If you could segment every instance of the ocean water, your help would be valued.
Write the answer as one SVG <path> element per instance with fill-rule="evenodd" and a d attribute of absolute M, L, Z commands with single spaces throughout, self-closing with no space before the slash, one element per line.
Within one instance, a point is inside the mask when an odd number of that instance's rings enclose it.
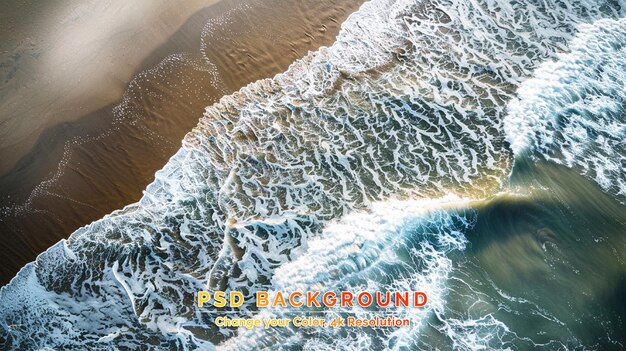
<path fill-rule="evenodd" d="M 620 1 L 369 1 L 347 18 L 334 44 L 311 53 L 274 78 L 258 81 L 206 108 L 202 121 L 183 139 L 182 147 L 156 175 L 141 200 L 84 227 L 39 256 L 0 291 L 0 341 L 8 349 L 263 349 L 423 349 L 502 350 L 623 349 L 626 278 L 626 167 L 625 84 L 626 4 Z M 356 290 L 419 290 L 428 293 L 429 303 L 422 309 L 393 309 L 392 316 L 412 318 L 411 327 L 378 329 L 219 329 L 213 322 L 217 316 L 285 316 L 296 312 L 266 309 L 260 312 L 249 303 L 228 312 L 194 306 L 197 290 L 239 290 L 250 296 L 257 290 Z M 347 311 L 311 311 L 320 315 L 371 316 L 383 311 L 355 309 Z"/>

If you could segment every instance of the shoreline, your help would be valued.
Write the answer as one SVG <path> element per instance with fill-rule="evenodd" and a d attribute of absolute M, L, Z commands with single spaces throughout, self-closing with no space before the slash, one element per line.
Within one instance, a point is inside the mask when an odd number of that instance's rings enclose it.
<path fill-rule="evenodd" d="M 81 227 L 123 206 L 138 201 L 144 189 L 153 180 L 154 175 L 179 148 L 184 135 L 195 127 L 206 106 L 252 82 L 281 73 L 295 60 L 320 47 L 332 43 L 342 23 L 362 2 L 356 1 L 323 11 L 324 3 L 289 3 L 279 15 L 270 10 L 276 6 L 256 1 L 231 3 L 219 2 L 192 15 L 168 41 L 148 55 L 127 87 L 120 104 L 110 104 L 73 122 L 64 122 L 46 130 L 38 142 L 10 173 L 0 177 L 0 196 L 7 205 L 0 215 L 0 231 L 3 235 L 0 252 L 9 259 L 0 271 L 0 285 L 6 284 L 25 264 L 34 260 L 36 256 Z M 171 41 L 178 43 L 185 41 L 196 46 L 183 51 L 168 51 Z M 209 32 L 204 24 L 210 20 L 217 22 Z M 214 70 L 202 65 L 207 59 L 212 63 Z"/>
<path fill-rule="evenodd" d="M 91 1 L 87 3 L 75 1 L 42 3 L 30 0 L 7 5 L 0 17 L 0 31 L 4 34 L 0 44 L 0 99 L 4 102 L 0 108 L 0 123 L 3 127 L 0 137 L 0 174 L 4 175 L 12 169 L 18 160 L 29 152 L 40 137 L 43 131 L 61 123 L 74 122 L 120 99 L 128 83 L 139 70 L 143 69 L 150 56 L 168 41 L 193 14 L 204 8 L 218 4 L 220 0 L 193 0 L 185 2 L 184 6 L 175 6 L 164 0 L 149 1 L 143 0 L 131 3 Z M 190 43 L 169 43 L 170 47 L 179 50 Z"/>

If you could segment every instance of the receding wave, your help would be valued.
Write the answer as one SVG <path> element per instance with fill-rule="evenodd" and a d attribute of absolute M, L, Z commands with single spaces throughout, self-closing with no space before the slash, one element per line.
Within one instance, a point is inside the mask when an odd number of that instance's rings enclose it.
<path fill-rule="evenodd" d="M 291 268 L 298 272 L 298 258 L 318 242 L 326 223 L 350 213 L 367 211 L 376 203 L 397 200 L 436 198 L 449 194 L 480 199 L 503 189 L 512 164 L 503 124 L 506 106 L 519 86 L 543 62 L 570 50 L 568 44 L 581 24 L 621 15 L 619 3 L 607 1 L 566 4 L 559 1 L 524 2 L 375 0 L 365 4 L 345 22 L 335 43 L 295 62 L 284 74 L 254 83 L 208 107 L 199 125 L 183 139 L 183 146 L 158 173 L 141 200 L 79 230 L 38 257 L 36 263 L 27 265 L 10 284 L 1 290 L 2 339 L 13 348 L 109 349 L 115 347 L 133 349 L 145 344 L 160 348 L 190 349 L 238 342 L 232 330 L 220 330 L 212 323 L 219 311 L 193 305 L 197 290 L 240 290 L 246 293 L 274 287 Z M 442 269 L 448 251 L 462 246 L 462 238 L 451 234 L 471 221 L 463 216 L 442 212 L 429 231 L 387 243 L 394 250 L 414 249 L 426 250 L 399 263 L 400 285 L 419 278 L 438 287 L 446 273 L 431 275 L 426 271 Z M 325 259 L 356 268 L 352 282 L 367 285 L 369 272 L 358 268 L 372 263 L 366 252 L 352 263 L 329 252 Z M 433 251 L 422 270 L 404 267 L 426 256 L 430 244 Z M 250 316 L 257 312 L 247 303 L 233 315 Z M 336 345 L 360 342 L 351 333 Z M 382 228 L 375 235 L 392 235 L 395 231 Z M 441 227 L 440 222 L 456 222 L 449 230 Z M 377 239 L 371 250 L 386 250 Z M 341 281 L 349 271 L 333 271 Z M 455 319 L 455 324 L 474 323 L 478 321 Z M 471 339 L 459 347 L 472 348 Z M 326 281 L 325 285 L 342 284 L 338 281 Z"/>

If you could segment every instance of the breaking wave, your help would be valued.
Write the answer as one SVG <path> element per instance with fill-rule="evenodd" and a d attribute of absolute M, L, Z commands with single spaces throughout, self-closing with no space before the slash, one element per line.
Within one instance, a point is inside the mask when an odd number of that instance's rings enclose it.
<path fill-rule="evenodd" d="M 449 254 L 463 251 L 467 242 L 464 235 L 465 230 L 473 225 L 475 214 L 470 210 L 465 210 L 469 201 L 449 196 L 440 199 L 415 201 L 387 201 L 373 204 L 371 211 L 364 213 L 354 213 L 328 225 L 319 238 L 310 241 L 307 252 L 294 261 L 284 265 L 277 270 L 273 282 L 273 289 L 287 293 L 295 291 L 423 291 L 427 293 L 428 303 L 426 308 L 387 309 L 383 308 L 352 308 L 348 311 L 336 308 L 317 311 L 308 315 L 329 320 L 338 316 L 359 318 L 390 317 L 411 319 L 411 326 L 402 328 L 372 328 L 344 327 L 340 332 L 332 328 L 260 328 L 250 329 L 240 328 L 237 336 L 226 341 L 219 349 L 245 350 L 298 347 L 313 350 L 414 349 L 418 344 L 419 335 L 428 325 L 427 317 L 433 313 L 444 314 L 447 278 L 453 267 Z M 265 309 L 254 318 L 291 318 L 302 315 L 302 310 L 292 310 L 281 308 Z M 466 340 L 454 340 L 461 345 Z"/>
<path fill-rule="evenodd" d="M 580 27 L 580 33 L 571 45 L 571 52 L 559 55 L 556 61 L 543 64 L 530 79 L 523 83 L 517 92 L 518 98 L 509 103 L 509 114 L 505 120 L 504 128 L 514 151 L 519 154 L 530 148 L 539 156 L 551 161 L 580 169 L 582 173 L 594 180 L 604 190 L 619 197 L 622 202 L 626 201 L 626 74 L 626 21 L 606 19 Z"/>
<path fill-rule="evenodd" d="M 551 0 L 531 2 L 374 0 L 365 4 L 345 22 L 335 44 L 312 53 L 272 79 L 258 81 L 208 107 L 198 126 L 183 139 L 183 146 L 158 173 L 140 201 L 88 225 L 40 255 L 35 263 L 27 265 L 0 293 L 1 337 L 5 346 L 21 349 L 53 348 L 107 350 L 113 348 L 211 349 L 215 345 L 237 345 L 235 330 L 219 330 L 212 321 L 221 311 L 194 307 L 197 290 L 239 290 L 251 295 L 255 290 L 279 288 L 287 279 L 309 284 L 366 286 L 374 283 L 373 275 L 388 268 L 398 274 L 378 277 L 390 284 L 432 286 L 435 291 L 431 309 L 414 312 L 436 314 L 443 308 L 448 254 L 463 247 L 462 229 L 472 221 L 464 216 L 442 211 L 422 221 L 391 217 L 397 221 L 360 234 L 336 224 L 323 231 L 328 222 L 356 212 L 377 211 L 376 203 L 388 204 L 388 200 L 437 198 L 449 194 L 480 199 L 504 189 L 512 158 L 502 126 L 507 104 L 519 86 L 542 63 L 570 50 L 568 45 L 581 24 L 621 15 L 620 3 L 611 1 L 566 3 Z M 397 336 L 381 335 L 364 340 L 349 331 L 333 345 L 377 343 L 392 348 L 405 342 L 402 329 Z M 306 254 L 326 261 L 317 271 L 306 273 L 300 265 Z M 357 258 L 351 258 L 339 245 L 358 245 L 361 241 L 370 243 L 357 248 Z M 231 313 L 252 317 L 256 310 L 247 304 Z M 330 346 L 330 336 L 308 341 L 312 347 Z M 374 255 L 398 255 L 396 262 L 381 262 Z M 456 319 L 455 323 L 482 326 L 479 321 Z M 486 319 L 484 324 L 501 328 L 500 321 Z M 273 337 L 257 339 L 258 344 L 271 344 Z M 471 348 L 475 339 L 467 339 L 460 347 Z M 416 211 L 424 204 L 415 202 Z M 326 252 L 319 245 L 331 246 Z"/>

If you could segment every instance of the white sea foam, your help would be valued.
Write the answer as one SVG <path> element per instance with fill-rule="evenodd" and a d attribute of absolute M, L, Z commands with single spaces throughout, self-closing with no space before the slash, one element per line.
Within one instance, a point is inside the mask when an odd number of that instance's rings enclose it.
<path fill-rule="evenodd" d="M 622 203 L 626 198 L 626 20 L 605 19 L 580 27 L 579 36 L 571 43 L 571 52 L 558 55 L 555 62 L 545 62 L 535 73 L 535 77 L 524 82 L 518 90 L 516 99 L 511 101 L 508 107 L 509 115 L 505 118 L 504 129 L 515 153 L 520 154 L 528 150 L 548 160 L 580 169 L 582 173 L 595 180 L 602 189 L 619 197 Z"/>
<path fill-rule="evenodd" d="M 530 76 L 538 65 L 566 50 L 578 24 L 621 15 L 619 4 L 609 1 L 567 3 L 556 1 L 520 2 L 375 0 L 365 4 L 345 22 L 335 44 L 323 48 L 294 63 L 286 73 L 254 83 L 208 108 L 202 121 L 184 140 L 183 146 L 158 173 L 140 201 L 76 231 L 67 241 L 48 250 L 0 291 L 1 337 L 14 348 L 62 347 L 66 349 L 136 348 L 147 345 L 165 349 L 209 348 L 235 335 L 233 330 L 220 330 L 212 323 L 218 311 L 193 306 L 196 291 L 234 289 L 248 292 L 273 286 L 276 269 L 302 255 L 328 222 L 357 211 L 367 211 L 372 204 L 392 198 L 434 198 L 449 193 L 484 196 L 498 191 L 509 170 L 510 156 L 501 127 L 506 105 L 523 79 Z M 442 274 L 422 274 L 412 267 L 408 276 L 391 284 L 440 284 Z M 243 316 L 256 313 L 248 304 L 232 313 Z M 368 272 L 356 273 L 353 284 L 366 284 Z M 439 246 L 450 232 L 426 240 Z M 350 336 L 344 342 L 366 345 L 369 341 Z M 429 248 L 422 245 L 414 257 L 429 256 Z M 443 255 L 434 267 L 445 267 Z M 454 215 L 442 213 L 440 220 Z M 328 279 L 324 284 L 339 284 Z"/>
<path fill-rule="evenodd" d="M 438 199 L 414 201 L 387 201 L 373 204 L 370 211 L 350 214 L 341 220 L 330 223 L 319 237 L 309 242 L 308 250 L 296 260 L 284 265 L 276 271 L 270 295 L 275 291 L 283 292 L 320 290 L 325 291 L 421 291 L 427 293 L 428 301 L 426 308 L 407 308 L 381 309 L 371 308 L 329 309 L 311 315 L 329 320 L 336 316 L 363 318 L 383 317 L 408 318 L 412 321 L 411 326 L 402 328 L 342 328 L 341 333 L 332 328 L 273 328 L 239 329 L 237 336 L 227 341 L 217 349 L 248 350 L 269 348 L 279 345 L 286 348 L 292 345 L 307 349 L 362 349 L 365 344 L 371 349 L 401 349 L 405 347 L 414 348 L 421 330 L 428 324 L 427 317 L 434 313 L 443 313 L 445 307 L 446 279 L 452 269 L 452 261 L 447 255 L 451 252 L 464 250 L 466 242 L 463 232 L 473 225 L 473 212 L 463 210 L 469 202 L 454 196 Z M 267 308 L 262 310 L 255 318 L 291 318 L 304 315 L 302 309 Z"/>

